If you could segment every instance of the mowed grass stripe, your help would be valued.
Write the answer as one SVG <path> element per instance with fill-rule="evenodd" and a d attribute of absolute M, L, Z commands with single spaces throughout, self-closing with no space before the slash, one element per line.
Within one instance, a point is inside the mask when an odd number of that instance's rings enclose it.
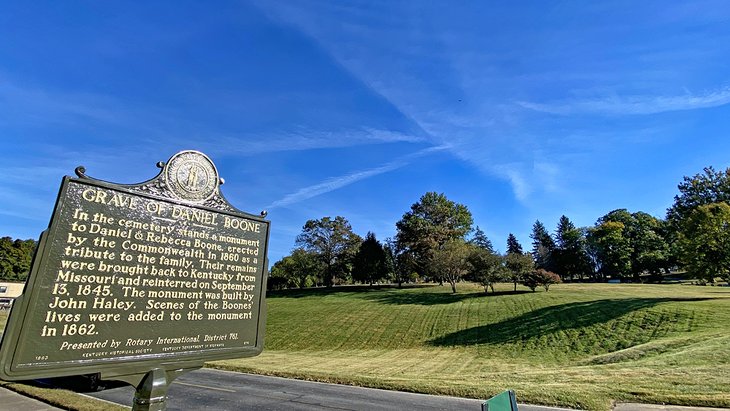
<path fill-rule="evenodd" d="M 730 320 L 730 288 L 663 285 L 563 284 L 551 287 L 550 291 L 511 293 L 512 284 L 498 284 L 497 293 L 485 296 L 481 287 L 460 283 L 456 295 L 447 287 L 434 286 L 405 288 L 313 290 L 277 293 L 268 296 L 269 311 L 265 352 L 257 358 L 217 362 L 216 366 L 262 373 L 414 391 L 485 398 L 510 387 L 516 390 L 521 401 L 590 409 L 609 409 L 613 401 L 661 402 L 686 405 L 730 406 L 727 384 L 730 373 L 730 330 L 725 326 Z"/>

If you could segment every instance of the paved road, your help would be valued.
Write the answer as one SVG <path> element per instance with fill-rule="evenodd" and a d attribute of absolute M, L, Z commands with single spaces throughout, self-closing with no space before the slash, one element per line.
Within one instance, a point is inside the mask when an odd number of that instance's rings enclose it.
<path fill-rule="evenodd" d="M 308 410 L 391 410 L 395 411 L 410 410 L 480 410 L 482 401 L 476 400 L 399 392 L 295 380 L 221 371 L 209 369 L 201 369 L 179 377 L 169 389 L 167 405 L 169 411 L 184 410 L 265 410 Z M 131 406 L 135 390 L 128 386 L 124 386 L 91 393 L 92 396 L 120 404 Z M 557 409 L 544 407 L 520 405 L 520 411 L 544 411 Z"/>

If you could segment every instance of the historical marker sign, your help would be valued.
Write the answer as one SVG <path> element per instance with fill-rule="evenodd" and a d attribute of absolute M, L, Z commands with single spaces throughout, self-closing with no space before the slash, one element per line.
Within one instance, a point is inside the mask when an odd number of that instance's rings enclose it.
<path fill-rule="evenodd" d="M 220 194 L 220 179 L 213 163 L 207 156 L 195 151 L 182 151 L 163 164 L 159 175 L 148 182 L 134 185 L 118 185 L 90 178 L 82 168 L 77 169 L 78 178 L 64 177 L 49 229 L 42 235 L 25 292 L 13 308 L 0 347 L 0 378 L 11 380 L 101 372 L 102 376 L 144 374 L 153 369 L 169 370 L 200 365 L 204 361 L 257 355 L 262 351 L 265 321 L 266 258 L 270 223 L 262 217 L 244 213 L 231 206 Z"/>

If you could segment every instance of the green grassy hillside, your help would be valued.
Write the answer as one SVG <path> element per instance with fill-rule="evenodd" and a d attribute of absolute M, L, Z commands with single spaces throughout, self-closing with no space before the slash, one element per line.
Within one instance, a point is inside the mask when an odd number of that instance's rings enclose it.
<path fill-rule="evenodd" d="M 609 409 L 613 401 L 629 401 L 730 407 L 730 328 L 730 288 L 669 285 L 568 284 L 555 286 L 548 292 L 509 293 L 510 285 L 505 285 L 497 295 L 485 296 L 480 287 L 461 284 L 459 294 L 451 294 L 448 287 L 433 286 L 409 288 L 310 290 L 275 293 L 267 298 L 269 311 L 265 352 L 257 358 L 216 362 L 215 367 L 403 390 L 485 398 L 507 388 L 516 389 L 519 401 L 594 409 Z"/>

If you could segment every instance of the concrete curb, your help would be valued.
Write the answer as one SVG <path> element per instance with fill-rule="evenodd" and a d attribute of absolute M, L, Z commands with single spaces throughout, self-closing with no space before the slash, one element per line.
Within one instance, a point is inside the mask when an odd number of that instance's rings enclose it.
<path fill-rule="evenodd" d="M 720 408 L 698 407 L 685 406 L 667 405 L 651 404 L 629 403 L 618 403 L 613 409 L 613 411 L 728 411 L 728 408 Z"/>

